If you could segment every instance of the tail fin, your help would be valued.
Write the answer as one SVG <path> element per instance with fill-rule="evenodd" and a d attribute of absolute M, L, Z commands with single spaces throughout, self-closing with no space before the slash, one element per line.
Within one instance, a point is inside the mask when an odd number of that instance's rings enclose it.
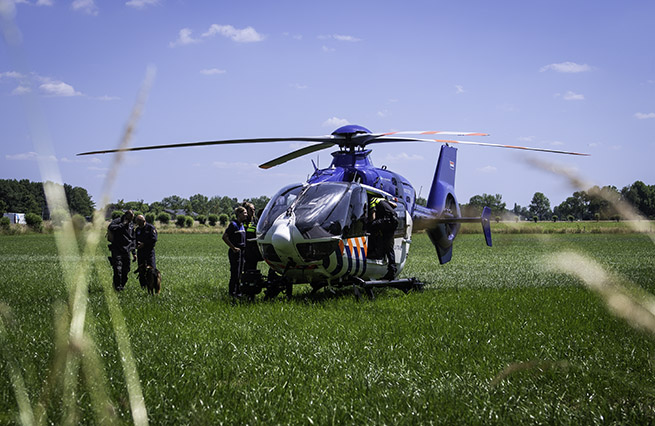
<path fill-rule="evenodd" d="M 427 207 L 432 210 L 437 212 L 440 217 L 450 219 L 460 217 L 460 210 L 456 199 L 454 186 L 455 182 L 456 161 L 457 149 L 446 145 L 442 145 L 433 181 L 427 202 Z M 439 223 L 427 232 L 432 242 L 435 247 L 441 264 L 444 264 L 450 261 L 452 256 L 452 244 L 460 227 L 460 223 Z"/>
<path fill-rule="evenodd" d="M 484 207 L 481 217 L 481 221 L 484 235 L 487 246 L 491 247 L 492 245 L 491 231 L 490 226 L 491 208 L 487 207 Z"/>
<path fill-rule="evenodd" d="M 454 195 L 455 176 L 457 149 L 446 145 L 442 145 L 438 162 L 427 202 L 427 207 L 433 210 L 443 211 L 448 193 Z"/>

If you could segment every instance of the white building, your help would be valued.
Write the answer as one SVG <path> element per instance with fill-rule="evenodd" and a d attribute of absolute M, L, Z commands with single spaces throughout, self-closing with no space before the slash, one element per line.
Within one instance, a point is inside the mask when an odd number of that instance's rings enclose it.
<path fill-rule="evenodd" d="M 25 214 L 23 213 L 4 213 L 3 217 L 8 217 L 10 220 L 11 224 L 26 224 L 25 218 Z"/>

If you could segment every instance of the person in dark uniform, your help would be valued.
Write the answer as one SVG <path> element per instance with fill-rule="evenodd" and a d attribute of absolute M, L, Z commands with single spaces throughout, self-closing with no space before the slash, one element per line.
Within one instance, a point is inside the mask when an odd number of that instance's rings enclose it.
<path fill-rule="evenodd" d="M 109 246 L 111 253 L 111 262 L 113 269 L 113 286 L 116 291 L 122 291 L 128 281 L 131 262 L 130 253 L 134 261 L 136 260 L 135 245 L 135 240 L 133 222 L 134 215 L 131 210 L 127 210 L 122 216 L 113 220 L 108 227 L 108 235 L 111 235 L 111 243 Z"/>
<path fill-rule="evenodd" d="M 255 208 L 253 204 L 245 201 L 242 205 L 246 210 L 247 214 L 247 218 L 244 225 L 246 240 L 245 250 L 244 271 L 250 271 L 257 270 L 257 263 L 263 260 L 257 244 L 257 237 L 256 233 L 257 223 L 257 218 L 255 215 Z"/>
<path fill-rule="evenodd" d="M 387 273 L 380 279 L 387 280 L 394 280 L 397 270 L 395 261 L 394 240 L 394 233 L 398 223 L 397 214 L 394 209 L 397 207 L 396 203 L 379 197 L 372 197 L 370 201 L 370 219 L 369 230 L 372 236 L 376 237 L 377 241 L 379 242 L 382 259 L 386 258 L 388 262 Z"/>
<path fill-rule="evenodd" d="M 246 235 L 244 225 L 243 225 L 247 218 L 247 213 L 245 207 L 239 206 L 234 211 L 236 220 L 231 221 L 224 233 L 222 238 L 229 247 L 228 256 L 230 264 L 230 270 L 229 293 L 231 297 L 240 297 L 240 281 L 245 259 L 244 253 L 246 245 Z"/>
<path fill-rule="evenodd" d="M 149 265 L 151 267 L 151 271 L 156 271 L 155 246 L 158 237 L 156 228 L 152 224 L 147 223 L 143 215 L 138 215 L 135 220 L 137 226 L 135 232 L 137 255 L 137 261 L 139 269 L 139 280 L 142 287 L 147 287 L 146 274 Z"/>

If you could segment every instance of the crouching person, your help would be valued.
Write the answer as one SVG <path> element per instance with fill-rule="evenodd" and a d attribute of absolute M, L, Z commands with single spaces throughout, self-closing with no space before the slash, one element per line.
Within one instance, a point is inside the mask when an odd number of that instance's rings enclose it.
<path fill-rule="evenodd" d="M 136 227 L 136 240 L 138 271 L 140 284 L 142 288 L 147 288 L 148 292 L 152 294 L 158 294 L 160 290 L 160 276 L 159 272 L 156 268 L 155 247 L 157 240 L 157 231 L 153 224 L 147 223 L 143 215 L 138 215 L 136 218 L 137 229 Z"/>

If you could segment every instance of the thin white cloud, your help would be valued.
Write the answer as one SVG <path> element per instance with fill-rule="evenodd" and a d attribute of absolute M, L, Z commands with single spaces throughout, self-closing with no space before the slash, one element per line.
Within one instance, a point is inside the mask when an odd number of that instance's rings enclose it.
<path fill-rule="evenodd" d="M 13 20 L 14 17 L 16 13 L 15 3 L 13 1 L 9 0 L 0 0 L 0 15 L 8 21 Z"/>
<path fill-rule="evenodd" d="M 209 69 L 204 69 L 200 70 L 200 73 L 204 75 L 216 75 L 225 74 L 226 72 L 226 70 L 216 68 L 213 68 Z"/>
<path fill-rule="evenodd" d="M 0 73 L 0 79 L 14 79 L 19 81 L 18 86 L 10 93 L 13 95 L 23 95 L 32 92 L 33 88 L 37 88 L 41 95 L 52 97 L 62 97 L 81 96 L 84 94 L 76 90 L 73 86 L 64 82 L 45 76 L 41 76 L 35 73 L 26 75 L 13 71 Z M 96 99 L 105 100 L 112 100 L 117 98 L 100 97 Z"/>
<path fill-rule="evenodd" d="M 416 154 L 407 154 L 406 152 L 402 152 L 394 155 L 390 154 L 389 153 L 386 157 L 386 161 L 419 161 L 424 159 L 424 157 Z"/>
<path fill-rule="evenodd" d="M 334 34 L 332 37 L 336 40 L 340 41 L 351 42 L 358 42 L 362 40 L 353 36 L 347 35 Z"/>
<path fill-rule="evenodd" d="M 575 101 L 584 100 L 585 98 L 583 94 L 579 94 L 572 91 L 567 91 L 566 93 L 562 94 L 559 93 L 555 94 L 555 97 L 558 98 L 560 97 L 567 101 Z"/>
<path fill-rule="evenodd" d="M 336 117 L 332 117 L 328 119 L 323 123 L 323 127 L 327 127 L 336 128 L 348 125 L 351 123 L 346 119 L 344 119 Z"/>
<path fill-rule="evenodd" d="M 37 0 L 36 5 L 39 6 L 52 6 L 54 5 L 54 1 L 52 0 Z"/>
<path fill-rule="evenodd" d="M 126 6 L 131 7 L 138 9 L 143 9 L 149 6 L 157 5 L 161 2 L 158 0 L 130 0 L 125 3 Z"/>
<path fill-rule="evenodd" d="M 74 0 L 71 5 L 71 7 L 74 11 L 78 11 L 84 13 L 94 16 L 97 16 L 99 12 L 98 8 L 94 0 Z"/>
<path fill-rule="evenodd" d="M 300 90 L 304 90 L 308 88 L 308 86 L 304 84 L 294 83 L 296 84 L 293 84 L 289 85 L 295 89 Z"/>
<path fill-rule="evenodd" d="M 198 39 L 191 37 L 192 30 L 188 28 L 182 28 L 178 34 L 178 38 L 174 41 L 169 43 L 169 47 L 173 47 L 198 43 L 202 40 Z"/>
<path fill-rule="evenodd" d="M 454 93 L 458 94 L 465 93 L 465 91 L 463 87 L 464 86 L 458 85 L 456 85 L 455 88 L 456 88 L 456 92 Z"/>
<path fill-rule="evenodd" d="M 5 155 L 6 160 L 20 160 L 18 161 L 27 160 L 35 160 L 38 158 L 38 154 L 35 152 L 29 152 L 25 153 L 22 153 L 9 155 Z"/>
<path fill-rule="evenodd" d="M 211 37 L 218 34 L 231 39 L 236 42 L 243 43 L 259 42 L 264 40 L 265 36 L 258 33 L 254 28 L 249 26 L 242 29 L 238 29 L 230 25 L 224 25 L 212 24 L 208 31 L 201 35 L 203 37 Z"/>
<path fill-rule="evenodd" d="M 564 99 L 568 101 L 573 100 L 584 100 L 585 98 L 583 94 L 579 94 L 571 91 L 569 91 L 564 94 Z"/>
<path fill-rule="evenodd" d="M 328 47 L 324 45 L 322 47 L 322 51 L 327 53 L 332 52 L 334 52 L 336 49 Z"/>
<path fill-rule="evenodd" d="M 647 113 L 643 113 L 639 112 L 635 114 L 635 116 L 636 118 L 641 120 L 646 119 L 655 119 L 655 112 Z"/>
<path fill-rule="evenodd" d="M 102 101 L 114 101 L 122 99 L 120 97 L 107 95 L 103 95 L 103 96 L 98 97 L 95 99 Z"/>
<path fill-rule="evenodd" d="M 20 85 L 14 89 L 11 93 L 13 95 L 18 95 L 16 96 L 24 95 L 31 92 L 31 88 L 28 86 Z"/>
<path fill-rule="evenodd" d="M 61 163 L 83 163 L 100 164 L 101 162 L 102 161 L 98 158 L 94 157 L 75 157 L 71 158 L 63 157 L 60 160 Z M 88 168 L 91 169 L 91 166 Z"/>
<path fill-rule="evenodd" d="M 497 172 L 497 168 L 493 166 L 487 165 L 489 166 L 481 167 L 483 168 L 478 168 L 477 171 L 484 174 L 488 174 L 495 173 Z"/>
<path fill-rule="evenodd" d="M 321 35 L 317 37 L 322 40 L 327 40 L 331 39 L 344 42 L 357 42 L 362 41 L 361 39 L 350 35 L 334 34 L 330 35 Z"/>
<path fill-rule="evenodd" d="M 540 72 L 544 72 L 550 70 L 561 73 L 577 73 L 591 71 L 592 68 L 586 64 L 580 64 L 573 62 L 564 62 L 560 63 L 555 63 L 544 66 L 540 69 Z"/>
<path fill-rule="evenodd" d="M 49 82 L 41 84 L 39 88 L 46 96 L 61 97 L 81 96 L 82 94 L 74 89 L 71 85 L 58 81 L 53 82 Z"/>
<path fill-rule="evenodd" d="M 24 78 L 24 75 L 18 72 L 14 71 L 7 71 L 9 72 L 0 73 L 0 79 L 7 78 L 20 79 Z"/>
<path fill-rule="evenodd" d="M 385 109 L 385 110 L 378 111 L 377 114 L 378 117 L 385 118 L 389 116 L 390 115 L 389 111 Z"/>
<path fill-rule="evenodd" d="M 284 32 L 283 35 L 285 37 L 289 37 L 293 39 L 294 40 L 301 40 L 303 39 L 303 35 L 299 34 L 292 34 L 288 32 Z"/>
<path fill-rule="evenodd" d="M 35 152 L 24 152 L 26 153 L 11 154 L 5 155 L 6 160 L 19 161 L 29 161 L 43 159 L 56 162 L 57 158 L 51 155 L 44 157 Z"/>

